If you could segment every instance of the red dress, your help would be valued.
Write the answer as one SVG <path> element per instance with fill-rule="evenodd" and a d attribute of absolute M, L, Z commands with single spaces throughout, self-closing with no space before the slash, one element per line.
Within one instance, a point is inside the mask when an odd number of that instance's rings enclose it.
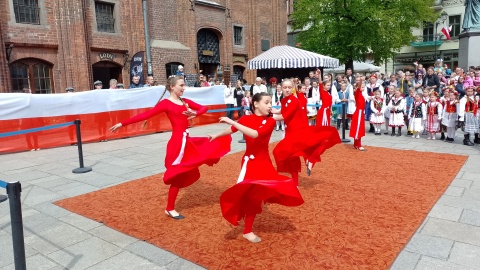
<path fill-rule="evenodd" d="M 298 189 L 292 179 L 278 174 L 271 161 L 268 149 L 270 137 L 276 125 L 276 121 L 270 117 L 258 116 L 254 114 L 252 115 L 244 116 L 237 122 L 247 127 L 257 130 L 258 134 L 258 138 L 252 138 L 245 135 L 246 145 L 246 150 L 241 162 L 242 168 L 237 184 L 226 190 L 220 197 L 220 202 L 222 214 L 227 221 L 236 226 L 241 219 L 246 215 L 251 215 L 261 213 L 263 203 L 275 203 L 287 206 L 300 206 L 304 201 Z M 232 126 L 232 131 L 237 132 L 236 128 Z"/>
<path fill-rule="evenodd" d="M 305 113 L 305 115 L 308 115 L 307 106 L 308 101 L 307 98 L 306 98 L 304 93 L 298 92 L 297 93 L 297 97 L 300 102 L 301 108 Z"/>
<path fill-rule="evenodd" d="M 318 110 L 317 117 L 316 125 L 319 126 L 330 126 L 331 124 L 331 110 L 332 104 L 333 102 L 332 97 L 328 92 L 323 89 L 323 85 L 321 85 L 320 88 L 320 98 L 322 102 L 322 107 Z"/>
<path fill-rule="evenodd" d="M 349 136 L 355 139 L 358 139 L 364 136 L 365 136 L 365 103 L 366 105 L 365 99 L 361 90 L 357 88 L 354 92 L 354 94 L 356 105 L 356 109 L 352 117 L 351 123 L 350 132 Z"/>
<path fill-rule="evenodd" d="M 307 117 L 301 109 L 301 105 L 298 99 L 292 95 L 282 98 L 281 112 L 285 123 L 285 138 L 279 142 L 273 151 L 277 167 L 277 171 L 282 172 L 299 172 L 301 168 L 300 156 L 314 164 L 320 160 L 320 155 L 329 148 L 341 142 L 338 132 L 335 127 L 315 126 L 309 126 Z"/>
<path fill-rule="evenodd" d="M 167 98 L 161 101 L 152 109 L 122 122 L 122 125 L 127 125 L 141 121 L 143 121 L 160 113 L 165 112 L 171 123 L 172 127 L 172 134 L 170 139 L 167 144 L 166 150 L 165 163 L 166 171 L 163 178 L 165 184 L 172 185 L 181 188 L 189 186 L 199 179 L 200 175 L 198 167 L 204 164 L 211 166 L 219 161 L 219 159 L 230 151 L 231 137 L 226 136 L 210 142 L 208 137 L 189 137 L 188 132 L 189 121 L 187 116 L 182 114 L 186 110 L 186 106 L 176 104 Z M 190 109 L 196 110 L 197 116 L 205 113 L 207 108 L 187 99 L 183 99 Z"/>

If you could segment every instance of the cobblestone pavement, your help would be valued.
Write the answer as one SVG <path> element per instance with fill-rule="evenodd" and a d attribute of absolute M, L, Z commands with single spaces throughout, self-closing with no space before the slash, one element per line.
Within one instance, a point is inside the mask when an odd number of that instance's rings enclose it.
<path fill-rule="evenodd" d="M 23 216 L 27 262 L 28 269 L 149 269 L 183 269 L 194 270 L 203 268 L 164 250 L 116 231 L 96 222 L 56 206 L 52 202 L 165 171 L 163 163 L 166 142 L 171 135 L 167 132 L 100 143 L 84 144 L 84 165 L 93 167 L 93 171 L 85 174 L 74 174 L 70 171 L 78 166 L 77 148 L 72 146 L 28 152 L 0 155 L 0 179 L 7 181 L 20 181 L 22 185 Z M 364 145 L 403 149 L 469 155 L 468 160 L 446 191 L 430 212 L 419 229 L 394 262 L 392 269 L 406 270 L 411 269 L 480 269 L 480 146 L 468 147 L 461 145 L 461 135 L 457 134 L 456 143 L 450 144 L 438 140 L 414 139 L 407 137 L 374 136 L 368 135 L 364 139 Z M 0 206 L 0 269 L 14 269 L 10 221 L 8 202 L 2 202 Z M 219 124 L 191 128 L 191 136 L 212 134 L 227 127 Z M 236 143 L 242 135 L 233 134 L 232 152 L 244 150 L 244 144 Z M 272 141 L 281 139 L 281 132 L 273 132 Z"/>

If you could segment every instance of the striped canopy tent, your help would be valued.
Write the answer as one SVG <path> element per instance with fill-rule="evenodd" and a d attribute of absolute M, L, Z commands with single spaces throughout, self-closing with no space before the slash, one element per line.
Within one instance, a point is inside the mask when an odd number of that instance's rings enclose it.
<path fill-rule="evenodd" d="M 322 55 L 290 46 L 285 45 L 274 47 L 252 59 L 248 61 L 248 69 L 269 69 L 314 68 L 335 68 L 339 66 L 339 61 L 338 59 Z"/>

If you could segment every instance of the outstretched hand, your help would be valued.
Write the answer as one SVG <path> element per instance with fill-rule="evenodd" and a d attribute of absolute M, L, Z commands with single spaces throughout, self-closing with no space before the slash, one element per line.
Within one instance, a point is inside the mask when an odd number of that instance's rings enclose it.
<path fill-rule="evenodd" d="M 207 135 L 209 139 L 210 143 L 211 142 L 218 137 L 216 136 L 218 135 Z"/>
<path fill-rule="evenodd" d="M 187 111 L 183 111 L 182 114 L 188 116 L 188 120 L 195 118 L 197 114 L 196 113 L 196 112 L 189 109 Z"/>
<path fill-rule="evenodd" d="M 110 130 L 111 132 L 115 132 L 117 130 L 121 127 L 122 127 L 122 124 L 121 123 L 117 123 L 117 124 L 111 127 Z"/>
<path fill-rule="evenodd" d="M 221 122 L 232 125 L 234 124 L 234 121 L 227 117 L 220 117 L 219 119 L 219 123 L 223 123 Z"/>

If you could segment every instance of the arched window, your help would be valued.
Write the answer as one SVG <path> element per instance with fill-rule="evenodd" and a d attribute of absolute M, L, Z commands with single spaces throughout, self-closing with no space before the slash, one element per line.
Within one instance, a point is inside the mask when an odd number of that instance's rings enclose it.
<path fill-rule="evenodd" d="M 10 65 L 10 70 L 12 82 L 12 92 L 21 92 L 28 93 L 30 88 L 32 93 L 43 94 L 53 93 L 53 80 L 52 65 L 36 59 L 22 59 L 15 62 Z"/>
<path fill-rule="evenodd" d="M 12 81 L 12 88 L 13 86 L 12 92 L 27 92 L 28 94 L 28 89 L 30 89 L 29 77 L 28 72 L 29 66 L 25 64 L 16 62 L 18 63 L 15 63 L 10 66 L 10 70 Z"/>

